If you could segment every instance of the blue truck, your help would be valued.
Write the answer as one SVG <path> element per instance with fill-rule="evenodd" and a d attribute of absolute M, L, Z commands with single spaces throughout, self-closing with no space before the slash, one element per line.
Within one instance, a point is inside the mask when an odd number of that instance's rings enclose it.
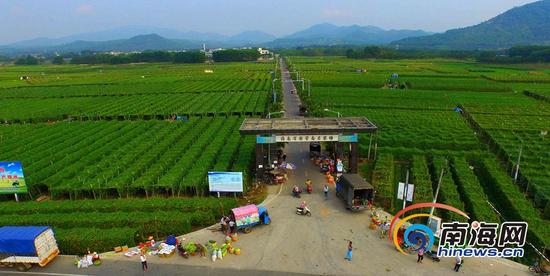
<path fill-rule="evenodd" d="M 59 250 L 57 244 L 53 231 L 49 226 L 5 226 L 0 228 L 0 266 L 13 267 L 20 271 L 25 271 L 29 269 L 34 265 L 45 266 L 59 254 Z"/>

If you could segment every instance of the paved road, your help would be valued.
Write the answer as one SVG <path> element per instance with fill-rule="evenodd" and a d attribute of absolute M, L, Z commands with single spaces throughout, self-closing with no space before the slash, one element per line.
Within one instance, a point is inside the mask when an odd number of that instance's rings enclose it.
<path fill-rule="evenodd" d="M 285 62 L 282 58 L 280 63 L 281 67 L 281 78 L 283 90 L 283 94 L 285 113 L 285 117 L 299 117 L 299 107 L 301 103 L 299 97 L 297 93 L 291 93 L 291 91 L 296 91 L 296 89 L 289 72 Z"/>
<path fill-rule="evenodd" d="M 222 260 L 214 262 L 205 258 L 195 257 L 184 259 L 178 255 L 168 258 L 149 257 L 150 275 L 297 275 L 301 273 L 319 275 L 443 275 L 451 273 L 455 275 L 529 275 L 526 267 L 503 259 L 466 259 L 465 264 L 459 273 L 452 272 L 453 259 L 447 258 L 438 263 L 433 262 L 426 258 L 422 264 L 416 264 L 416 256 L 405 256 L 396 251 L 391 243 L 378 237 L 378 232 L 368 229 L 369 221 L 369 213 L 351 213 L 345 209 L 342 201 L 335 197 L 334 190 L 331 189 L 328 200 L 324 199 L 321 188 L 325 181 L 324 177 L 308 158 L 308 143 L 290 143 L 285 149 L 288 161 L 297 165 L 298 169 L 290 173 L 288 184 L 268 187 L 268 196 L 264 203 L 268 208 L 273 221 L 271 225 L 255 227 L 250 234 L 239 234 L 239 241 L 233 245 L 241 248 L 242 252 L 240 256 L 228 255 Z M 129 258 L 119 255 L 103 257 L 105 263 L 101 267 L 77 270 L 71 263 L 72 259 L 68 257 L 59 258 L 50 266 L 44 269 L 36 269 L 32 272 L 47 273 L 68 273 L 98 275 L 144 275 L 140 270 L 139 258 L 135 257 Z M 217 229 L 218 225 L 185 235 L 185 239 L 203 243 L 212 239 L 222 242 L 223 236 Z M 287 116 L 297 116 L 296 106 L 297 96 L 290 93 L 291 85 L 285 85 L 283 73 L 283 85 Z M 301 199 L 294 198 L 291 194 L 292 185 L 297 184 L 302 186 L 307 178 L 311 178 L 314 184 L 313 194 L 304 194 Z M 312 217 L 297 216 L 294 210 L 301 200 L 305 200 L 312 211 Z M 348 238 L 355 245 L 353 261 L 344 260 Z M 282 71 L 286 66 L 282 62 Z"/>

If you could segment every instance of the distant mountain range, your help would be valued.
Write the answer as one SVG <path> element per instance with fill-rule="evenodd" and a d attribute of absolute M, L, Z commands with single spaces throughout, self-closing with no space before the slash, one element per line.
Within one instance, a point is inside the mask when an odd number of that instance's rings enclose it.
<path fill-rule="evenodd" d="M 406 38 L 392 43 L 401 47 L 408 48 L 426 48 L 449 49 L 492 49 L 507 48 L 518 45 L 550 45 L 550 0 L 543 0 L 512 9 L 485 22 L 474 26 L 458 29 L 450 30 L 444 33 L 431 35 L 432 36 Z"/>
<path fill-rule="evenodd" d="M 307 29 L 275 40 L 267 45 L 274 47 L 279 47 L 283 48 L 300 46 L 323 45 L 378 45 L 387 44 L 393 41 L 409 37 L 425 36 L 431 34 L 421 30 L 386 30 L 373 26 L 360 26 L 356 25 L 346 26 L 339 26 L 326 23 L 313 26 Z"/>
<path fill-rule="evenodd" d="M 183 32 L 171 29 L 146 26 L 131 26 L 96 32 L 79 34 L 58 38 L 38 38 L 0 46 L 0 54 L 9 55 L 17 55 L 34 53 L 77 52 L 86 50 L 101 51 L 181 50 L 201 48 L 204 42 L 209 48 L 226 47 L 224 48 L 249 46 L 254 47 L 289 48 L 304 46 L 353 45 L 389 45 L 407 48 L 466 49 L 491 49 L 506 48 L 517 45 L 550 45 L 550 0 L 543 0 L 512 9 L 487 21 L 474 26 L 451 30 L 444 33 L 433 34 L 420 30 L 386 30 L 373 26 L 338 26 L 328 23 L 318 24 L 301 31 L 279 38 L 261 31 L 246 31 L 232 36 L 228 36 L 215 33 Z"/>
<path fill-rule="evenodd" d="M 234 47 L 258 45 L 274 40 L 276 36 L 257 30 L 246 31 L 232 36 L 227 36 L 215 33 L 207 33 L 190 31 L 188 32 L 183 32 L 171 29 L 146 26 L 128 26 L 104 31 L 78 34 L 57 38 L 37 38 L 0 46 L 0 53 L 15 55 L 19 54 L 36 53 L 67 52 L 77 52 L 85 50 L 102 51 L 132 51 L 155 50 L 174 50 L 195 49 L 202 48 L 202 44 L 206 43 L 208 47 Z"/>
<path fill-rule="evenodd" d="M 279 38 L 261 31 L 247 31 L 231 36 L 226 36 L 214 33 L 182 32 L 170 29 L 142 26 L 124 27 L 98 32 L 78 34 L 59 38 L 39 38 L 17 42 L 0 47 L 0 53 L 14 55 L 32 53 L 77 52 L 86 50 L 101 51 L 132 51 L 155 50 L 172 50 L 195 49 L 201 48 L 204 42 L 209 47 L 237 47 L 248 46 L 271 47 L 279 48 L 318 45 L 378 45 L 387 44 L 395 40 L 407 37 L 426 35 L 431 34 L 418 30 L 385 30 L 372 26 L 340 26 L 324 23 L 315 25 L 305 30 Z"/>

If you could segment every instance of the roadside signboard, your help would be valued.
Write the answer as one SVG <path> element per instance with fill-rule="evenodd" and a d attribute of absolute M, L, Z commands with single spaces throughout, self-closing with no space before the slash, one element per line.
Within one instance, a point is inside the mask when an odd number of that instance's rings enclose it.
<path fill-rule="evenodd" d="M 399 182 L 397 196 L 398 199 L 403 200 L 404 196 L 406 196 L 406 199 L 408 202 L 412 202 L 413 201 L 414 191 L 414 184 L 408 184 L 406 188 L 408 189 L 405 189 L 405 183 L 401 182 Z"/>
<path fill-rule="evenodd" d="M 208 176 L 209 188 L 210 192 L 243 192 L 243 176 L 242 172 L 208 172 Z"/>
<path fill-rule="evenodd" d="M 27 188 L 22 168 L 21 162 L 17 161 L 11 162 L 0 162 L 0 194 L 6 194 L 27 193 Z"/>

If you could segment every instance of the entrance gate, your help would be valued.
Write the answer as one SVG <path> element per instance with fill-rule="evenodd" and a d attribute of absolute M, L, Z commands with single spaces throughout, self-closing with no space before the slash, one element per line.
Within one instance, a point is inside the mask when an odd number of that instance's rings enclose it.
<path fill-rule="evenodd" d="M 336 154 L 337 158 L 341 158 L 344 153 L 344 144 L 349 143 L 349 173 L 357 173 L 358 161 L 358 133 L 373 133 L 377 131 L 377 127 L 365 117 L 350 117 L 348 118 L 281 118 L 269 119 L 249 118 L 244 121 L 240 128 L 241 135 L 256 135 L 255 166 L 256 176 L 261 177 L 267 167 L 271 166 L 270 158 L 275 155 L 276 147 L 276 143 L 309 142 L 334 142 L 336 145 Z"/>

